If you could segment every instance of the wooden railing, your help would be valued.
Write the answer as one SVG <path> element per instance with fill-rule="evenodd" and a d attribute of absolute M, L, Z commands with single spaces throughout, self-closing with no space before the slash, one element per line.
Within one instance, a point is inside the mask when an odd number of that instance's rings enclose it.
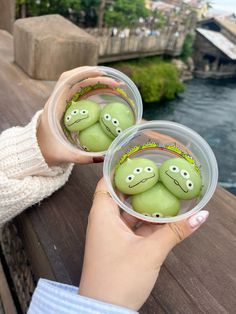
<path fill-rule="evenodd" d="M 182 26 L 175 26 L 171 27 L 166 27 L 158 31 L 154 32 L 150 35 L 146 35 L 142 34 L 137 35 L 134 30 L 130 31 L 129 36 L 123 38 L 121 35 L 121 31 L 118 31 L 116 36 L 112 36 L 112 29 L 86 29 L 87 32 L 96 37 L 99 43 L 99 63 L 106 62 L 135 58 L 143 56 L 160 55 L 179 56 L 181 53 L 186 33 L 186 29 Z"/>

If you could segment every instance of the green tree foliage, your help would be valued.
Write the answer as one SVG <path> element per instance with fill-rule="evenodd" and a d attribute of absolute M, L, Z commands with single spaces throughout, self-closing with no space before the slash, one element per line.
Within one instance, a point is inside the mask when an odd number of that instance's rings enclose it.
<path fill-rule="evenodd" d="M 194 34 L 188 33 L 185 38 L 185 39 L 182 50 L 181 57 L 185 62 L 189 57 L 191 57 L 193 53 L 193 46 L 195 38 Z"/>
<path fill-rule="evenodd" d="M 152 29 L 156 29 L 165 26 L 167 22 L 165 14 L 157 10 L 153 11 L 146 8 L 145 4 L 145 0 L 69 0 L 16 0 L 16 12 L 17 18 L 28 16 L 35 16 L 49 14 L 60 14 L 71 20 L 75 23 L 85 27 L 98 27 L 106 26 L 110 27 L 114 26 L 119 27 L 130 27 L 128 28 L 136 27 L 140 18 L 146 19 L 147 25 Z"/>
<path fill-rule="evenodd" d="M 49 14 L 60 14 L 70 19 L 74 22 L 87 27 L 93 27 L 97 26 L 100 16 L 100 26 L 102 25 L 101 18 L 104 19 L 104 24 L 107 26 L 119 26 L 117 27 L 133 26 L 137 23 L 140 17 L 145 18 L 149 15 L 150 11 L 145 6 L 145 0 L 67 0 L 16 0 L 16 7 L 17 17 L 34 16 Z"/>
<path fill-rule="evenodd" d="M 86 27 L 94 27 L 97 25 L 98 17 L 98 13 L 100 2 L 102 0 L 81 0 L 81 8 L 82 18 L 83 16 L 81 23 Z"/>
<path fill-rule="evenodd" d="M 49 14 L 60 14 L 66 17 L 70 17 L 70 18 L 75 14 L 79 12 L 81 7 L 81 0 L 16 0 L 16 9 L 17 17 L 21 17 L 22 7 L 25 8 L 26 14 L 26 16 L 35 16 Z"/>
<path fill-rule="evenodd" d="M 158 10 L 153 10 L 155 11 L 150 12 L 150 16 L 149 21 L 150 19 L 150 28 L 153 29 L 159 29 L 165 26 L 166 26 L 167 22 L 167 17 L 163 12 Z"/>
<path fill-rule="evenodd" d="M 104 19 L 105 19 L 105 24 L 108 26 L 119 26 L 117 27 L 133 26 L 137 23 L 140 17 L 145 18 L 149 15 L 149 11 L 145 6 L 144 0 L 131 0 L 133 1 L 125 0 L 117 0 L 115 1 L 108 1 L 106 8 Z"/>
<path fill-rule="evenodd" d="M 178 93 L 182 93 L 185 89 L 184 84 L 181 82 L 177 68 L 171 63 L 167 61 L 164 61 L 156 57 L 151 58 L 147 58 L 136 61 L 121 62 L 113 66 L 127 74 L 135 82 L 138 87 L 143 99 L 145 103 L 152 102 L 157 102 L 165 99 L 170 100 L 174 99 Z"/>

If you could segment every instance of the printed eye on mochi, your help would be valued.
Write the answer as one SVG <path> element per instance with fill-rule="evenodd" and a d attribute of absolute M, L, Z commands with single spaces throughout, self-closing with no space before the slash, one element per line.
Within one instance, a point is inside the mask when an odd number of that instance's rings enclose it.
<path fill-rule="evenodd" d="M 72 132 L 76 132 L 81 131 L 87 128 L 96 123 L 99 119 L 101 108 L 96 102 L 88 100 L 83 100 L 76 102 L 72 101 L 70 106 L 66 111 L 64 117 L 64 124 L 68 131 Z"/>
<path fill-rule="evenodd" d="M 132 126 L 135 122 L 134 115 L 132 111 L 129 107 L 122 103 L 116 102 L 115 102 L 105 105 L 101 112 L 100 119 L 100 123 L 102 127 L 104 132 L 110 137 L 113 139 L 123 132 L 122 131 Z"/>
<path fill-rule="evenodd" d="M 200 192 L 201 192 L 202 182 L 200 174 L 195 170 L 193 166 L 184 159 L 180 158 L 171 158 L 162 163 L 160 167 L 160 180 L 167 189 L 174 195 L 178 198 L 184 200 L 189 200 L 199 196 Z"/>
<path fill-rule="evenodd" d="M 122 165 L 120 165 L 116 171 L 114 179 L 115 179 L 115 184 L 118 189 L 123 193 L 128 195 L 132 195 L 143 192 L 149 189 L 157 183 L 159 177 L 159 173 L 158 168 L 155 163 L 151 160 L 144 158 L 131 158 L 133 159 L 128 158 Z"/>
<path fill-rule="evenodd" d="M 102 128 L 99 122 L 82 131 L 78 133 L 78 137 L 79 141 L 83 148 L 87 151 L 91 151 L 95 152 L 106 151 L 112 142 L 112 139 L 105 133 L 104 133 Z"/>

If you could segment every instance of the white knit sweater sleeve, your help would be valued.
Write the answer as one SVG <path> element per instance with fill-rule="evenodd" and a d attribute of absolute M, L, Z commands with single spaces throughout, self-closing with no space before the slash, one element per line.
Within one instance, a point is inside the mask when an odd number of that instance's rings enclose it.
<path fill-rule="evenodd" d="M 8 221 L 28 207 L 50 195 L 62 186 L 67 181 L 72 169 L 73 164 L 66 164 L 60 167 L 49 167 L 46 163 L 42 155 L 37 140 L 36 133 L 41 110 L 35 114 L 35 115 L 30 123 L 24 127 L 13 127 L 3 132 L 0 136 L 0 225 L 1 225 Z"/>

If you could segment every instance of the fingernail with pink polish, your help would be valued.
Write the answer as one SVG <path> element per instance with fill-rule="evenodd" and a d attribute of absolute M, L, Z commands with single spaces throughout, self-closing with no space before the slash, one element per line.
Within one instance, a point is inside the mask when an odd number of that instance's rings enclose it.
<path fill-rule="evenodd" d="M 189 219 L 188 222 L 190 226 L 190 227 L 194 229 L 199 227 L 199 226 L 205 222 L 209 215 L 209 212 L 204 210 L 202 211 L 201 211 L 196 214 Z"/>

